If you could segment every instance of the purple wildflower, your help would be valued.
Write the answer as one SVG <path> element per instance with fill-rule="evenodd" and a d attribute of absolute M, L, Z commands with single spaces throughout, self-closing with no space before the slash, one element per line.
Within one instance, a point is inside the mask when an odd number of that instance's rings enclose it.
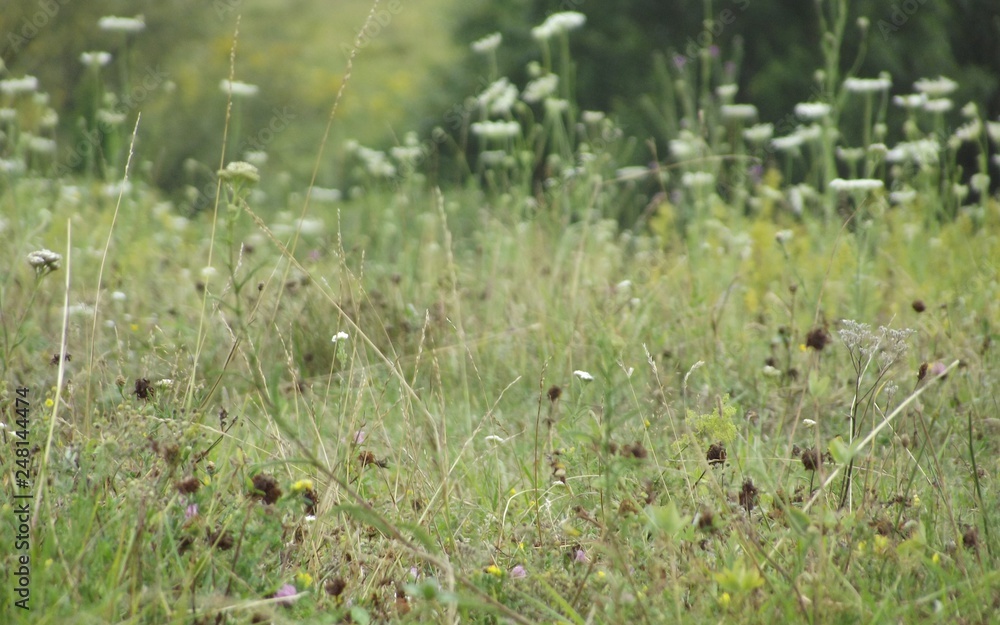
<path fill-rule="evenodd" d="M 191 504 L 186 507 L 185 513 L 185 520 L 189 520 L 198 515 L 199 511 L 197 504 Z"/>
<path fill-rule="evenodd" d="M 574 561 L 578 563 L 588 563 L 588 558 L 585 552 L 581 547 L 575 551 Z"/>
<path fill-rule="evenodd" d="M 279 603 L 286 606 L 291 605 L 294 601 L 293 597 L 298 593 L 294 585 L 289 584 L 285 584 L 272 595 L 273 598 L 283 599 Z"/>
<path fill-rule="evenodd" d="M 525 578 L 527 575 L 526 569 L 521 565 L 517 565 L 510 570 L 509 574 L 512 579 L 518 579 Z"/>

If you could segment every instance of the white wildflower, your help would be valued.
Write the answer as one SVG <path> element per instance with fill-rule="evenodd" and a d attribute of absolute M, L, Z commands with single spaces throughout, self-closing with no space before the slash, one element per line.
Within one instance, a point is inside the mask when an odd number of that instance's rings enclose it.
<path fill-rule="evenodd" d="M 646 177 L 650 172 L 650 168 L 643 166 L 628 166 L 617 169 L 615 176 L 617 180 L 633 180 Z"/>
<path fill-rule="evenodd" d="M 11 78 L 0 81 L 0 93 L 11 95 L 15 95 L 25 93 L 31 93 L 36 91 L 39 85 L 37 77 L 26 75 L 20 78 Z"/>
<path fill-rule="evenodd" d="M 470 47 L 475 53 L 484 54 L 492 52 L 498 48 L 502 41 L 502 36 L 500 32 L 495 32 L 472 43 Z"/>
<path fill-rule="evenodd" d="M 146 26 L 143 15 L 140 15 L 133 18 L 112 16 L 106 16 L 99 19 L 98 25 L 101 30 L 113 32 L 120 32 L 128 34 L 132 34 L 140 32 L 144 30 Z"/>
<path fill-rule="evenodd" d="M 726 84 L 720 85 L 715 90 L 718 97 L 728 103 L 735 96 L 738 91 L 738 86 L 735 84 L 730 83 Z"/>
<path fill-rule="evenodd" d="M 52 139 L 41 137 L 33 136 L 28 139 L 28 147 L 29 151 L 39 154 L 53 154 L 56 150 L 56 142 Z"/>
<path fill-rule="evenodd" d="M 955 130 L 953 137 L 960 143 L 976 141 L 982 132 L 982 122 L 977 118 L 961 126 Z"/>
<path fill-rule="evenodd" d="M 775 239 L 778 244 L 783 246 L 787 244 L 793 237 L 793 231 L 789 229 L 783 229 L 775 233 Z"/>
<path fill-rule="evenodd" d="M 111 300 L 120 302 L 125 301 L 127 297 L 125 293 L 119 290 L 115 291 L 111 294 Z"/>
<path fill-rule="evenodd" d="M 801 126 L 797 127 L 794 134 L 800 136 L 805 141 L 811 141 L 820 139 L 823 133 L 823 128 L 817 124 L 812 124 L 808 126 Z"/>
<path fill-rule="evenodd" d="M 743 136 L 749 142 L 758 144 L 770 140 L 773 136 L 773 124 L 769 123 L 763 123 L 761 124 L 756 124 L 748 128 L 743 130 Z"/>
<path fill-rule="evenodd" d="M 928 100 L 927 94 L 922 93 L 917 94 L 897 95 L 893 97 L 893 103 L 898 106 L 905 109 L 917 109 L 922 108 Z"/>
<path fill-rule="evenodd" d="M 249 150 L 243 153 L 243 160 L 257 167 L 262 167 L 267 163 L 269 155 L 266 151 L 258 150 Z"/>
<path fill-rule="evenodd" d="M 773 148 L 779 151 L 791 151 L 795 150 L 801 146 L 803 142 L 803 138 L 797 134 L 793 134 L 787 136 L 774 138 L 770 141 Z"/>
<path fill-rule="evenodd" d="M 723 119 L 731 119 L 738 120 L 753 119 L 757 117 L 758 113 L 756 106 L 749 104 L 728 104 L 720 106 L 720 113 Z"/>
<path fill-rule="evenodd" d="M 340 201 L 342 198 L 342 192 L 338 189 L 334 188 L 312 187 L 310 194 L 311 199 L 318 202 L 334 203 Z"/>
<path fill-rule="evenodd" d="M 589 373 L 585 371 L 581 370 L 575 370 L 573 373 L 574 376 L 585 382 L 590 382 L 594 380 L 594 377 Z"/>
<path fill-rule="evenodd" d="M 807 427 L 813 427 L 817 425 L 817 421 L 810 419 L 806 418 L 801 422 Z"/>
<path fill-rule="evenodd" d="M 605 119 L 605 113 L 598 111 L 594 111 L 586 110 L 581 113 L 581 118 L 584 123 L 589 124 L 596 124 L 600 122 Z M 997 124 L 1000 126 L 1000 123 Z"/>
<path fill-rule="evenodd" d="M 521 131 L 520 125 L 514 121 L 484 121 L 471 124 L 471 130 L 473 134 L 487 139 L 508 139 L 517 137 Z"/>
<path fill-rule="evenodd" d="M 258 168 L 253 165 L 244 161 L 236 161 L 228 163 L 225 169 L 218 171 L 218 175 L 221 179 L 232 182 L 243 183 L 258 183 L 260 179 Z"/>
<path fill-rule="evenodd" d="M 332 337 L 331 342 L 335 344 L 342 341 L 346 341 L 349 339 L 349 335 L 343 331 L 339 331 Z"/>
<path fill-rule="evenodd" d="M 27 254 L 27 262 L 37 271 L 52 271 L 59 268 L 62 257 L 60 254 L 47 249 L 41 249 Z"/>
<path fill-rule="evenodd" d="M 123 123 L 126 118 L 126 114 L 103 108 L 102 108 L 97 111 L 96 117 L 98 121 L 108 126 L 117 126 Z"/>
<path fill-rule="evenodd" d="M 526 102 L 533 103 L 541 101 L 555 93 L 559 79 L 558 75 L 550 73 L 533 80 L 526 85 L 522 95 L 522 97 Z"/>
<path fill-rule="evenodd" d="M 908 187 L 894 191 L 889 194 L 890 203 L 905 205 L 913 202 L 916 198 L 917 194 L 914 189 Z"/>
<path fill-rule="evenodd" d="M 80 58 L 81 63 L 86 66 L 92 68 L 96 68 L 106 66 L 111 60 L 111 54 L 103 51 L 98 51 L 94 52 L 85 52 L 81 53 Z"/>
<path fill-rule="evenodd" d="M 923 107 L 925 111 L 935 113 L 943 113 L 953 109 L 953 101 L 947 98 L 930 99 L 924 103 Z"/>
<path fill-rule="evenodd" d="M 824 118 L 830 113 L 831 109 L 829 104 L 821 102 L 808 102 L 796 104 L 794 110 L 796 115 L 804 119 L 813 120 Z"/>
<path fill-rule="evenodd" d="M 556 116 L 566 112 L 569 108 L 569 104 L 568 100 L 560 98 L 554 98 L 550 97 L 545 99 L 544 104 L 544 109 L 548 115 Z"/>
<path fill-rule="evenodd" d="M 259 92 L 259 86 L 239 81 L 231 81 L 223 78 L 220 82 L 220 88 L 225 94 L 230 94 L 234 97 L 251 97 L 256 96 Z"/>
<path fill-rule="evenodd" d="M 854 163 L 862 159 L 865 155 L 866 149 L 861 147 L 851 148 L 838 146 L 835 151 L 837 158 L 848 163 Z"/>
<path fill-rule="evenodd" d="M 922 78 L 914 83 L 914 87 L 918 92 L 926 94 L 929 98 L 935 98 L 947 95 L 953 92 L 959 86 L 956 82 L 948 78 L 942 76 L 936 79 Z"/>
<path fill-rule="evenodd" d="M 886 74 L 877 78 L 849 78 L 844 81 L 844 87 L 847 91 L 855 93 L 874 93 L 886 91 L 890 88 L 892 84 L 891 80 Z"/>
<path fill-rule="evenodd" d="M 881 180 L 873 179 L 857 179 L 847 180 L 839 178 L 835 178 L 829 182 L 830 188 L 836 191 L 841 192 L 861 191 L 865 192 L 883 188 L 885 183 Z"/>
<path fill-rule="evenodd" d="M 556 35 L 562 34 L 580 28 L 586 21 L 586 16 L 581 13 L 573 11 L 567 11 L 552 14 L 540 25 L 532 29 L 532 37 L 540 41 L 547 40 Z"/>

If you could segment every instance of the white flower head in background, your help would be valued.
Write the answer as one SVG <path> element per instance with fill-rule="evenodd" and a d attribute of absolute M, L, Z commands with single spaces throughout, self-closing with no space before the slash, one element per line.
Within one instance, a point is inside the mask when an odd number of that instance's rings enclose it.
<path fill-rule="evenodd" d="M 531 33 L 533 38 L 539 41 L 546 41 L 557 35 L 567 33 L 572 30 L 576 30 L 584 25 L 586 21 L 586 16 L 580 12 L 572 11 L 567 11 L 552 14 L 539 26 L 532 28 Z"/>
<path fill-rule="evenodd" d="M 85 52 L 81 53 L 80 58 L 81 63 L 86 66 L 92 68 L 97 68 L 105 66 L 111 61 L 111 54 L 103 51 L 97 51 L 93 52 Z"/>
<path fill-rule="evenodd" d="M 822 102 L 808 102 L 796 104 L 794 110 L 796 115 L 804 119 L 813 120 L 824 118 L 829 114 L 831 109 L 830 105 Z"/>
<path fill-rule="evenodd" d="M 331 342 L 335 344 L 343 341 L 347 341 L 349 339 L 349 335 L 343 331 L 339 331 L 332 337 Z"/>
<path fill-rule="evenodd" d="M 230 94 L 234 97 L 251 97 L 256 96 L 259 92 L 259 86 L 239 81 L 231 81 L 227 79 L 220 80 L 220 89 L 225 93 Z"/>
<path fill-rule="evenodd" d="M 128 34 L 132 34 L 140 32 L 144 30 L 146 26 L 143 15 L 139 15 L 133 18 L 113 16 L 106 16 L 99 19 L 98 25 L 101 30 L 112 32 L 120 32 Z"/>
<path fill-rule="evenodd" d="M 842 191 L 846 192 L 855 191 L 860 191 L 864 192 L 873 191 L 884 187 L 884 181 L 875 179 L 856 179 L 848 180 L 837 178 L 829 182 L 830 188 L 836 191 Z"/>
<path fill-rule="evenodd" d="M 228 182 L 236 184 L 254 184 L 260 181 L 259 170 L 253 165 L 244 161 L 235 161 L 227 164 L 226 168 L 218 172 L 219 177 Z"/>
<path fill-rule="evenodd" d="M 37 274 L 44 274 L 59 269 L 62 258 L 60 254 L 47 249 L 41 249 L 27 254 L 27 261 L 35 270 Z"/>
<path fill-rule="evenodd" d="M 495 51 L 502 42 L 502 36 L 500 32 L 495 32 L 472 43 L 470 48 L 475 52 L 481 54 L 486 54 Z"/>
<path fill-rule="evenodd" d="M 915 90 L 926 95 L 930 98 L 938 98 L 949 94 L 956 90 L 958 86 L 956 82 L 946 77 L 941 76 L 935 79 L 923 78 L 914 83 Z"/>
<path fill-rule="evenodd" d="M 591 382 L 595 379 L 589 372 L 581 370 L 575 370 L 573 373 L 574 376 L 585 382 Z"/>

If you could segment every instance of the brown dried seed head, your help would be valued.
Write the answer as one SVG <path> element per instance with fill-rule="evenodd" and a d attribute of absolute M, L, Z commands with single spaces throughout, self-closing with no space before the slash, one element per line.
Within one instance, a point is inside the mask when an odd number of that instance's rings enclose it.
<path fill-rule="evenodd" d="M 174 484 L 180 494 L 192 494 L 197 492 L 201 485 L 200 481 L 192 475 Z"/>
<path fill-rule="evenodd" d="M 711 465 L 724 464 L 727 458 L 726 448 L 722 442 L 718 442 L 711 445 L 708 450 L 706 456 L 707 461 Z"/>
<path fill-rule="evenodd" d="M 273 504 L 281 497 L 282 492 L 275 477 L 262 473 L 255 475 L 252 479 L 253 486 L 251 496 L 262 499 L 265 504 Z"/>
<path fill-rule="evenodd" d="M 547 392 L 547 396 L 550 402 L 556 402 L 560 397 L 562 393 L 562 389 L 556 385 L 554 385 L 549 388 Z"/>
<path fill-rule="evenodd" d="M 822 457 L 819 451 L 814 448 L 803 450 L 801 458 L 802 464 L 806 471 L 816 471 L 818 467 L 822 464 Z"/>
<path fill-rule="evenodd" d="M 922 313 L 926 310 L 926 306 L 924 302 L 919 299 L 915 299 L 911 305 L 914 311 L 918 313 Z"/>
<path fill-rule="evenodd" d="M 820 352 L 830 343 L 831 339 L 830 335 L 824 327 L 815 327 L 807 334 L 806 341 L 806 346 Z"/>
<path fill-rule="evenodd" d="M 739 496 L 739 503 L 749 514 L 756 505 L 758 496 L 758 490 L 749 477 L 743 483 Z"/>

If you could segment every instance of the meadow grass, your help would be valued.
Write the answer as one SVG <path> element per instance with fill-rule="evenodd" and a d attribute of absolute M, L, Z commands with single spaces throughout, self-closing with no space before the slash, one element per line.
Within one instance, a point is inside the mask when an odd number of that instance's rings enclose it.
<path fill-rule="evenodd" d="M 341 199 L 275 193 L 269 169 L 236 164 L 220 169 L 216 210 L 187 216 L 134 175 L 129 185 L 46 174 L 46 152 L 13 148 L 0 189 L 7 271 L 2 280 L 3 456 L 5 546 L 18 531 L 13 494 L 30 492 L 30 611 L 17 608 L 13 572 L 0 589 L 4 619 L 11 622 L 234 623 L 269 622 L 810 622 L 994 622 L 1000 596 L 997 562 L 997 335 L 1000 208 L 994 197 L 964 193 L 937 113 L 911 111 L 900 160 L 883 159 L 890 148 L 865 146 L 854 176 L 835 179 L 833 115 L 796 130 L 798 151 L 785 152 L 744 133 L 728 95 L 708 92 L 670 153 L 651 166 L 624 168 L 635 149 L 609 119 L 559 99 L 491 108 L 505 87 L 468 109 L 472 121 L 514 124 L 471 128 L 467 185 L 431 188 L 424 173 L 441 143 L 386 154 L 352 145 L 354 189 Z M 577 25 L 571 16 L 540 33 L 547 69 L 571 72 L 565 39 Z M 30 489 L 15 482 L 20 447 L 30 449 Z M 29 419 L 16 415 L 18 389 L 28 389 Z M 886 108 L 865 123 L 885 135 Z M 38 102 L 13 100 L 21 118 Z M 931 156 L 906 156 L 934 140 Z M 62 255 L 29 257 L 41 247 Z"/>

